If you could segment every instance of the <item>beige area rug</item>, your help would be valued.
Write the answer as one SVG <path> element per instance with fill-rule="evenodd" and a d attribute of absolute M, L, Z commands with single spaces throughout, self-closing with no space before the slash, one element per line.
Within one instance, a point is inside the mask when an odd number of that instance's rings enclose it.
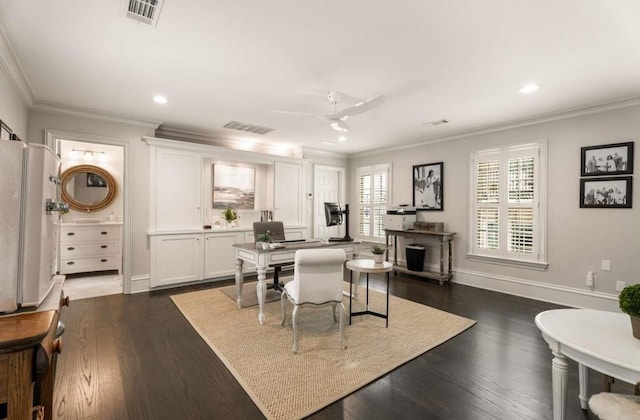
<path fill-rule="evenodd" d="M 248 283 L 244 283 L 242 291 L 242 307 L 256 306 L 258 304 L 256 288 L 257 282 L 252 282 Z M 219 290 L 235 302 L 237 299 L 237 290 L 235 285 L 220 288 Z M 280 292 L 268 288 L 265 302 L 280 301 Z M 280 277 L 280 282 L 285 283 L 293 277 Z M 271 285 L 273 284 L 273 279 L 268 279 L 266 284 Z"/>
<path fill-rule="evenodd" d="M 265 303 L 266 322 L 261 326 L 257 319 L 257 307 L 237 309 L 237 305 L 217 288 L 171 296 L 173 301 L 186 318 L 224 363 L 262 412 L 269 419 L 300 419 L 342 398 L 394 369 L 455 336 L 475 324 L 475 321 L 402 299 L 390 296 L 389 328 L 385 328 L 385 319 L 371 316 L 354 317 L 349 327 L 347 319 L 345 332 L 348 348 L 341 350 L 338 324 L 333 322 L 330 308 L 301 308 L 299 315 L 299 354 L 292 354 L 291 304 L 287 306 L 287 321 L 284 327 L 280 326 L 281 313 L 280 302 Z M 379 312 L 385 312 L 385 294 L 370 291 L 370 309 Z M 354 303 L 354 310 L 361 310 L 366 292 L 361 287 L 358 304 Z M 344 301 L 348 318 L 349 300 L 346 296 Z M 273 391 L 276 382 L 278 393 Z"/>

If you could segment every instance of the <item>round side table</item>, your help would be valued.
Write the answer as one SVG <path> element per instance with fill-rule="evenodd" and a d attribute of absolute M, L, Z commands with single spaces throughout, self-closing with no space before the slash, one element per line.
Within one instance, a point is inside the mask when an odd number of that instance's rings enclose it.
<path fill-rule="evenodd" d="M 371 259 L 357 259 L 347 261 L 346 266 L 347 269 L 351 270 L 350 279 L 350 292 L 349 323 L 351 326 L 351 320 L 352 316 L 367 315 L 377 316 L 386 320 L 386 327 L 388 327 L 389 301 L 389 274 L 393 268 L 393 264 L 384 260 L 382 263 L 376 263 Z M 386 313 L 384 314 L 377 312 L 371 311 L 369 307 L 369 273 L 386 273 Z M 366 308 L 364 311 L 352 312 L 353 284 L 353 272 L 361 272 L 366 273 Z"/>

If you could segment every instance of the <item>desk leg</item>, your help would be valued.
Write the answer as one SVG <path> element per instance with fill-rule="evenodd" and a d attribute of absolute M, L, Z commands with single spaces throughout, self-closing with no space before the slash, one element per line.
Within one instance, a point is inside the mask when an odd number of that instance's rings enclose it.
<path fill-rule="evenodd" d="M 243 276 L 243 260 L 238 258 L 235 262 L 235 281 L 237 292 L 237 304 L 238 308 L 241 308 L 242 300 Z"/>
<path fill-rule="evenodd" d="M 259 311 L 258 318 L 260 324 L 263 324 L 265 319 L 264 310 L 264 305 L 266 298 L 267 285 L 266 284 L 266 276 L 267 266 L 257 266 L 257 280 L 258 278 L 257 287 L 257 295 L 259 307 Z"/>
<path fill-rule="evenodd" d="M 589 368 L 583 364 L 579 364 L 579 396 L 581 408 L 586 411 L 588 407 L 588 401 L 589 397 L 588 392 L 589 372 Z"/>
<path fill-rule="evenodd" d="M 553 351 L 554 357 L 552 361 L 552 381 L 553 403 L 553 420 L 564 420 L 566 416 L 566 405 L 568 373 L 568 364 L 564 355 L 558 352 Z"/>

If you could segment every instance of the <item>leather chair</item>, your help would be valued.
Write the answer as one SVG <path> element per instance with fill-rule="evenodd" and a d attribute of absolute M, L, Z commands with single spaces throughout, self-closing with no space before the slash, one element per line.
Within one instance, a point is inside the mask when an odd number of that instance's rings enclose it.
<path fill-rule="evenodd" d="M 344 350 L 347 346 L 344 333 L 345 313 L 345 308 L 342 302 L 344 270 L 346 255 L 344 249 L 312 249 L 296 251 L 294 259 L 294 273 L 293 280 L 285 284 L 281 296 L 282 320 L 280 325 L 284 325 L 286 318 L 286 297 L 294 306 L 292 318 L 293 328 L 293 353 L 298 353 L 298 313 L 301 306 L 312 306 L 319 307 L 332 305 L 334 322 L 336 322 L 336 307 L 339 312 L 341 346 Z"/>

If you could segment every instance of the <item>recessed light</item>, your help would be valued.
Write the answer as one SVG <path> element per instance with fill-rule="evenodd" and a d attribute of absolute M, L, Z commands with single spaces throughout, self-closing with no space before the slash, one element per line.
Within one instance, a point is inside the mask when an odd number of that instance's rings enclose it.
<path fill-rule="evenodd" d="M 347 137 L 343 135 L 341 135 L 338 137 L 338 141 L 343 142 L 345 142 L 347 139 Z"/>
<path fill-rule="evenodd" d="M 161 95 L 157 95 L 153 97 L 153 99 L 156 103 L 161 104 L 166 104 L 168 101 L 169 100 L 165 97 Z"/>
<path fill-rule="evenodd" d="M 540 85 L 536 83 L 530 83 L 523 86 L 519 89 L 519 93 L 525 94 L 529 94 L 537 92 L 540 88 Z"/>

